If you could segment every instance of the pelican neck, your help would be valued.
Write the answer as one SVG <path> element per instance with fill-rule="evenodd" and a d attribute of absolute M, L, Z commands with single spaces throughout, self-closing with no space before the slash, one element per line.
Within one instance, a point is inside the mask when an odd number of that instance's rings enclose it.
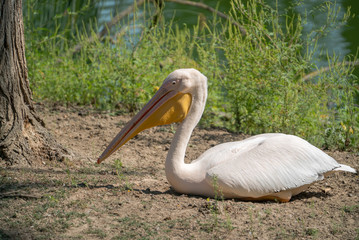
<path fill-rule="evenodd" d="M 187 180 L 191 180 L 195 175 L 192 173 L 190 168 L 192 164 L 187 164 L 184 162 L 186 150 L 189 141 L 192 133 L 194 129 L 200 120 L 204 110 L 207 97 L 207 86 L 206 82 L 200 86 L 195 87 L 191 93 L 192 97 L 192 101 L 190 110 L 186 118 L 178 126 L 170 147 L 166 160 L 165 166 L 167 179 L 168 179 L 172 186 L 176 186 L 179 182 Z"/>

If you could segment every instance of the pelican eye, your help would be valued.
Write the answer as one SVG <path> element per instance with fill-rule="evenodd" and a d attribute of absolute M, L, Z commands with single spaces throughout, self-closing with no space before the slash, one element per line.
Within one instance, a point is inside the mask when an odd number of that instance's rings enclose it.
<path fill-rule="evenodd" d="M 176 81 L 172 81 L 172 85 L 175 85 L 176 83 Z"/>

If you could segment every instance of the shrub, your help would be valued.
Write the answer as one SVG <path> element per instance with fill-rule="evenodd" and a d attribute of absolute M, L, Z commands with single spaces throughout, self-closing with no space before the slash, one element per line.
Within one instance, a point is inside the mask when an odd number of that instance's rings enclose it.
<path fill-rule="evenodd" d="M 301 136 L 318 146 L 343 149 L 351 147 L 358 150 L 359 137 L 358 84 L 357 79 L 353 74 L 353 64 L 348 64 L 356 58 L 348 58 L 341 62 L 336 58 L 328 58 L 328 69 L 310 78 L 306 75 L 314 69 L 313 58 L 316 49 L 316 41 L 332 27 L 345 21 L 349 14 L 340 19 L 333 5 L 325 3 L 321 5 L 328 13 L 328 24 L 304 37 L 302 28 L 304 19 L 289 8 L 282 15 L 275 9 L 260 1 L 249 0 L 246 5 L 237 0 L 233 0 L 228 21 L 220 20 L 215 14 L 212 20 L 204 22 L 199 19 L 197 25 L 192 28 L 175 26 L 172 21 L 167 22 L 161 17 L 155 25 L 147 19 L 153 19 L 153 9 L 147 5 L 141 9 L 142 16 L 135 14 L 118 26 L 119 30 L 116 35 L 102 39 L 97 38 L 96 21 L 91 18 L 91 27 L 86 26 L 86 30 L 79 30 L 80 24 L 75 24 L 77 30 L 70 34 L 62 18 L 59 27 L 45 31 L 34 24 L 25 24 L 28 28 L 26 33 L 27 55 L 30 83 L 36 100 L 46 100 L 69 104 L 91 105 L 98 109 L 118 110 L 122 112 L 133 112 L 142 107 L 157 90 L 165 76 L 177 68 L 194 67 L 203 72 L 209 78 L 209 95 L 206 109 L 201 122 L 202 126 L 221 126 L 233 131 L 255 134 L 266 132 L 282 132 Z M 135 34 L 134 23 L 141 23 L 139 33 Z M 79 44 L 82 46 L 80 52 L 74 52 L 74 47 Z M 78 7 L 82 13 L 89 7 Z M 32 20 L 31 16 L 24 19 L 25 23 Z M 61 14 L 61 18 L 69 17 Z"/>

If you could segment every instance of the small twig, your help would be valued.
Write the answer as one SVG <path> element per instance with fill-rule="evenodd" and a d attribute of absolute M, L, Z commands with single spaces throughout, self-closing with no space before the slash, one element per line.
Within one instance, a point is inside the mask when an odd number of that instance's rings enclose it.
<path fill-rule="evenodd" d="M 152 0 L 154 4 L 155 6 L 156 4 L 156 14 L 153 16 L 152 21 L 152 22 L 149 28 L 151 29 L 154 25 L 155 27 L 160 20 L 162 15 L 162 14 L 164 6 L 164 0 Z"/>
<path fill-rule="evenodd" d="M 9 192 L 7 193 L 0 193 L 0 198 L 17 198 L 34 199 L 39 199 L 43 197 L 41 196 L 33 195 L 17 193 L 18 192 Z"/>
<path fill-rule="evenodd" d="M 351 62 L 353 61 L 346 61 L 342 63 L 338 63 L 336 64 L 331 66 L 323 67 L 317 70 L 306 75 L 302 78 L 302 81 L 307 81 L 323 73 L 328 71 L 335 66 L 339 66 L 343 64 L 344 66 L 349 65 L 355 66 L 359 66 L 359 61 Z"/>

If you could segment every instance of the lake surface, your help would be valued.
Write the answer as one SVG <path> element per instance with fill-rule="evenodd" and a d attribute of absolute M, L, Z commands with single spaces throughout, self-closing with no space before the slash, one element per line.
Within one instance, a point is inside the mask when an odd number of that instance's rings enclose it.
<path fill-rule="evenodd" d="M 338 0 L 336 1 L 339 11 L 339 16 L 343 15 L 349 6 L 351 9 L 351 13 L 355 15 L 346 25 L 330 31 L 328 35 L 322 38 L 318 43 L 318 48 L 322 50 L 317 52 L 315 59 L 316 66 L 327 66 L 326 55 L 327 51 L 331 55 L 335 54 L 341 61 L 347 54 L 355 55 L 357 52 L 359 44 L 359 0 Z M 173 18 L 174 22 L 180 26 L 186 25 L 190 27 L 197 24 L 199 13 L 203 14 L 207 19 L 213 18 L 213 14 L 206 10 L 190 6 L 175 3 L 165 2 L 164 15 L 168 21 Z M 133 4 L 133 0 L 124 0 L 120 1 L 110 0 L 105 0 L 98 6 L 102 9 L 99 12 L 99 25 L 111 20 L 111 17 L 125 9 L 129 6 Z M 325 11 L 316 11 L 315 14 L 308 14 L 307 21 L 303 27 L 304 31 L 304 35 L 321 25 L 325 24 L 327 15 Z M 294 11 L 302 15 L 318 8 L 318 5 L 323 1 L 304 0 L 301 5 L 294 8 Z M 201 1 L 214 8 L 218 7 L 219 10 L 225 13 L 230 9 L 230 3 L 226 0 L 219 1 L 207 0 L 208 1 Z M 294 3 L 296 1 L 282 0 L 277 1 L 279 11 L 282 11 L 286 8 Z M 275 8 L 275 1 L 268 1 L 273 4 Z M 357 68 L 356 74 L 358 77 L 359 73 Z"/>

